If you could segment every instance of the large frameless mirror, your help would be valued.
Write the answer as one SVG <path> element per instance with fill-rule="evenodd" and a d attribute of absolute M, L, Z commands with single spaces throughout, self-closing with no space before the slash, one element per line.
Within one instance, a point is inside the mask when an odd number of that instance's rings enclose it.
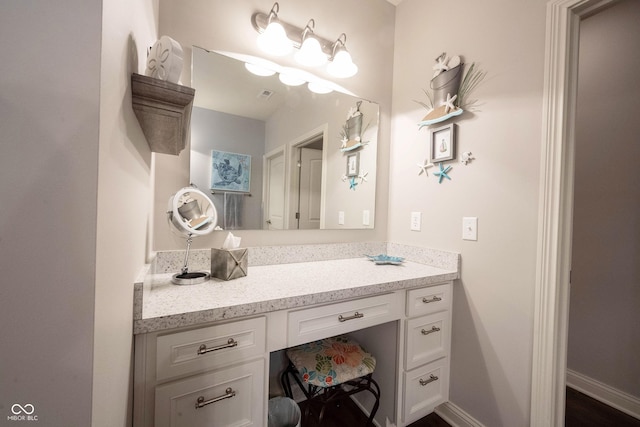
<path fill-rule="evenodd" d="M 196 90 L 191 122 L 191 153 L 190 182 L 209 194 L 218 212 L 218 225 L 224 229 L 267 229 L 272 230 L 295 229 L 370 229 L 374 227 L 376 174 L 379 109 L 377 104 L 340 91 L 338 86 L 329 82 L 309 83 L 313 76 L 303 74 L 290 75 L 291 69 L 271 67 L 272 75 L 258 75 L 250 72 L 245 64 L 252 59 L 241 55 L 209 51 L 194 46 L 192 58 L 192 85 Z M 293 85 L 292 78 L 301 77 L 303 84 Z"/>

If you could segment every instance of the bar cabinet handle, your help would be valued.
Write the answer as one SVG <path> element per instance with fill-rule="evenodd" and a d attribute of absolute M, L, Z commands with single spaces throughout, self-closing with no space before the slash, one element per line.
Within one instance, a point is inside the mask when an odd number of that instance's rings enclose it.
<path fill-rule="evenodd" d="M 424 381 L 421 377 L 419 380 L 419 382 L 421 386 L 425 386 L 430 383 L 438 380 L 440 378 L 432 374 L 430 374 L 429 379 L 425 380 Z"/>
<path fill-rule="evenodd" d="M 217 351 L 222 349 L 236 347 L 239 343 L 232 338 L 229 338 L 227 344 L 222 345 L 220 346 L 209 348 L 204 344 L 202 344 L 199 348 L 197 352 L 198 355 L 202 355 L 211 352 Z"/>
<path fill-rule="evenodd" d="M 364 314 L 356 311 L 353 316 L 345 317 L 344 317 L 341 315 L 338 316 L 338 320 L 341 322 L 344 322 L 350 320 L 364 317 Z"/>
<path fill-rule="evenodd" d="M 231 388 L 227 388 L 224 395 L 210 399 L 205 401 L 204 396 L 199 396 L 197 400 L 195 405 L 195 409 L 199 409 L 205 406 L 222 400 L 231 398 L 236 396 L 236 392 Z"/>
<path fill-rule="evenodd" d="M 422 329 L 421 331 L 422 335 L 428 335 L 432 333 L 439 332 L 441 329 L 435 326 L 434 326 L 429 330 Z"/>

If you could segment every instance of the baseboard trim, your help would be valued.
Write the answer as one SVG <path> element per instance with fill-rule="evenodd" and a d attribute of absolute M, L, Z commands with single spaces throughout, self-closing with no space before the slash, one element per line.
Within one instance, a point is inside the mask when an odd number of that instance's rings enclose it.
<path fill-rule="evenodd" d="M 627 393 L 623 392 L 601 382 L 569 369 L 567 369 L 566 384 L 570 387 L 635 418 L 640 419 L 640 399 Z"/>
<path fill-rule="evenodd" d="M 446 402 L 436 407 L 434 412 L 453 427 L 485 427 L 484 425 L 458 406 L 450 402 Z"/>

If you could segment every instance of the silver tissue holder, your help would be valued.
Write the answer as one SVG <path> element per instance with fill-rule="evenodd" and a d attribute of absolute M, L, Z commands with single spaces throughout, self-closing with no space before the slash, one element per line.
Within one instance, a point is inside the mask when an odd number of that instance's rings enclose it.
<path fill-rule="evenodd" d="M 221 249 L 211 248 L 211 276 L 226 281 L 246 276 L 248 272 L 248 248 L 226 249 Z"/>

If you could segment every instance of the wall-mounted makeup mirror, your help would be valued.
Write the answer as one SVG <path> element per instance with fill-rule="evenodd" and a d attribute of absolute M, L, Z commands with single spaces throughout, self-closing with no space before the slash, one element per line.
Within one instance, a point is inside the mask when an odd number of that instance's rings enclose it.
<path fill-rule="evenodd" d="M 208 51 L 194 46 L 192 57 L 192 85 L 196 90 L 191 120 L 191 150 L 190 181 L 200 189 L 210 194 L 218 212 L 218 225 L 224 229 L 370 229 L 374 227 L 376 173 L 379 109 L 377 104 L 336 90 L 323 94 L 311 92 L 307 84 L 292 86 L 281 83 L 278 72 L 270 76 L 259 76 L 247 71 L 243 55 Z"/>

